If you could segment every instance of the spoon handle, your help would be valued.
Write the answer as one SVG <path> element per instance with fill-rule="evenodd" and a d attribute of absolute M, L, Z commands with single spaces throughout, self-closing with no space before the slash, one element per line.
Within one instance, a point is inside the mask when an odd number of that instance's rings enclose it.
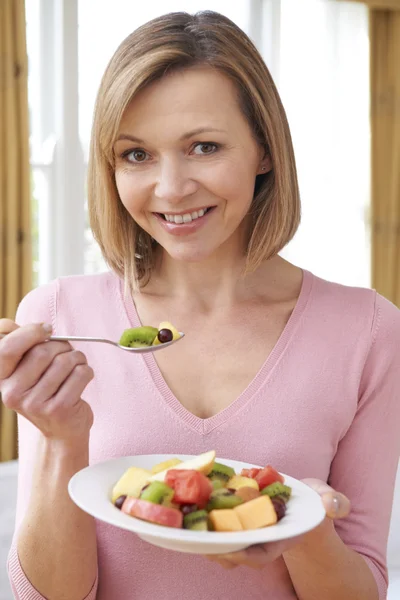
<path fill-rule="evenodd" d="M 118 347 L 117 343 L 107 339 L 101 338 L 90 337 L 72 336 L 52 336 L 47 339 L 50 341 L 85 341 L 98 342 L 107 343 Z M 0 334 L 0 339 L 4 338 L 7 334 Z"/>
<path fill-rule="evenodd" d="M 51 336 L 48 340 L 57 341 L 82 341 L 97 342 L 108 343 L 116 346 L 118 345 L 117 343 L 107 339 L 101 338 L 92 337 L 70 336 Z"/>

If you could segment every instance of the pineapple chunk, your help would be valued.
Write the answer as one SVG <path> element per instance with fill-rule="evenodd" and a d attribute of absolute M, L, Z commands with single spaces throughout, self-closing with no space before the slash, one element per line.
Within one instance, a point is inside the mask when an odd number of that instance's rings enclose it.
<path fill-rule="evenodd" d="M 160 463 L 159 463 L 152 467 L 151 472 L 154 475 L 164 470 L 169 469 L 176 466 L 183 462 L 179 459 L 177 458 L 173 458 Z"/>
<path fill-rule="evenodd" d="M 242 487 L 250 487 L 259 490 L 259 486 L 256 480 L 251 478 L 238 475 L 234 475 L 228 482 L 226 488 L 238 490 Z"/>
<path fill-rule="evenodd" d="M 272 502 L 269 496 L 261 496 L 255 499 L 237 506 L 233 509 L 237 515 L 244 530 L 250 530 L 264 527 L 272 525 L 277 522 L 277 515 Z"/>
<path fill-rule="evenodd" d="M 181 336 L 178 330 L 169 322 L 161 322 L 158 327 L 158 330 L 164 329 L 168 329 L 172 332 L 173 336 L 173 340 L 178 340 Z M 162 343 L 159 341 L 157 335 L 154 340 L 152 345 L 158 345 Z"/>
<path fill-rule="evenodd" d="M 235 513 L 233 509 L 219 509 L 217 510 L 212 510 L 209 514 L 209 518 L 215 531 L 218 532 L 231 532 L 244 530 L 238 517 Z"/>
<path fill-rule="evenodd" d="M 114 503 L 117 498 L 122 495 L 132 496 L 130 497 L 138 498 L 143 487 L 148 483 L 151 476 L 151 472 L 147 470 L 137 467 L 129 467 L 117 482 L 112 491 L 112 502 Z"/>

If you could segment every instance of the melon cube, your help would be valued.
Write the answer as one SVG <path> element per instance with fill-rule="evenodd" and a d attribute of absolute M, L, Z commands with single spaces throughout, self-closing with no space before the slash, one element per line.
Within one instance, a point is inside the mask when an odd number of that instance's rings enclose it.
<path fill-rule="evenodd" d="M 219 509 L 217 510 L 212 510 L 209 514 L 209 518 L 215 531 L 220 532 L 231 532 L 244 530 L 238 517 L 235 513 L 233 509 Z"/>
<path fill-rule="evenodd" d="M 248 530 L 256 529 L 272 525 L 277 522 L 277 516 L 272 502 L 269 496 L 260 496 L 260 497 L 240 505 L 232 509 L 238 517 L 243 529 Z"/>

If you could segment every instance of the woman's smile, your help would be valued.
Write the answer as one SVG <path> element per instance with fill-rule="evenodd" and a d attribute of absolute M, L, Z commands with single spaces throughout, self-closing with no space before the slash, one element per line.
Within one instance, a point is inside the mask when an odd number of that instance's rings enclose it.
<path fill-rule="evenodd" d="M 175 236 L 179 236 L 188 235 L 197 231 L 202 227 L 209 222 L 209 217 L 216 211 L 217 207 L 214 206 L 192 211 L 187 211 L 183 213 L 153 213 L 159 224 L 167 232 Z"/>

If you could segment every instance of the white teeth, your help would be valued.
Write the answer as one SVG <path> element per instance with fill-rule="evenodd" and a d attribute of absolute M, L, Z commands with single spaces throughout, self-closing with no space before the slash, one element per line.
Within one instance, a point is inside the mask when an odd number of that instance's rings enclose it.
<path fill-rule="evenodd" d="M 185 223 L 189 223 L 198 218 L 204 216 L 208 209 L 200 209 L 199 211 L 195 211 L 192 213 L 187 213 L 183 215 L 172 215 L 164 214 L 165 220 L 172 223 L 180 224 Z"/>

